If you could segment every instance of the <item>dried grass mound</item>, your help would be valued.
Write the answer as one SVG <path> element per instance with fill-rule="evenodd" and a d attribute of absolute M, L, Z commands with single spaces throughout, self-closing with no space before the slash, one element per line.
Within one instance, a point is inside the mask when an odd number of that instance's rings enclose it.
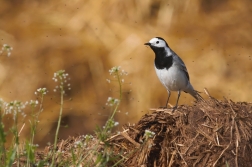
<path fill-rule="evenodd" d="M 121 155 L 121 160 L 117 166 L 148 167 L 182 167 L 186 166 L 195 167 L 210 167 L 214 166 L 219 167 L 226 167 L 251 166 L 252 162 L 252 151 L 251 147 L 252 141 L 252 104 L 244 102 L 234 102 L 230 100 L 219 101 L 211 97 L 209 100 L 196 103 L 194 106 L 181 106 L 173 113 L 168 110 L 156 110 L 151 114 L 144 115 L 136 125 L 128 126 L 124 126 L 124 131 L 119 134 L 113 136 L 107 141 L 111 147 L 110 151 L 115 155 Z M 73 156 L 74 143 L 82 140 L 82 137 L 72 138 L 62 141 L 58 145 L 58 151 L 64 150 L 64 156 Z M 99 151 L 104 151 L 104 143 L 99 143 L 97 139 L 89 143 L 88 149 L 83 149 L 84 154 L 89 160 L 89 164 L 96 161 L 95 157 L 90 152 L 90 148 L 99 146 Z M 149 130 L 156 133 L 153 137 L 148 139 L 144 138 L 145 130 Z M 45 155 L 49 148 L 44 151 Z"/>
<path fill-rule="evenodd" d="M 143 140 L 143 135 L 146 129 L 148 129 L 156 134 L 153 139 L 151 139 L 139 148 L 135 154 L 130 157 L 126 163 L 126 166 L 138 166 L 142 165 L 150 167 L 153 166 L 167 167 L 188 166 L 207 167 L 218 166 L 226 166 L 230 167 L 237 166 L 251 166 L 252 162 L 251 138 L 252 136 L 252 107 L 251 103 L 241 102 L 243 103 L 235 103 L 230 100 L 220 101 L 212 98 L 205 102 L 200 102 L 193 106 L 182 106 L 173 114 L 168 111 L 156 111 L 151 114 L 144 115 L 138 123 L 134 127 L 129 127 L 128 135 L 138 143 Z"/>

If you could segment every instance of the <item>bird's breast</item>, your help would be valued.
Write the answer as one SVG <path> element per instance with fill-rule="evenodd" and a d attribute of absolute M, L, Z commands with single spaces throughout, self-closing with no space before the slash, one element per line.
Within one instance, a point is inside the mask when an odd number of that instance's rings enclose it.
<path fill-rule="evenodd" d="M 169 69 L 163 68 L 165 69 L 157 69 L 155 66 L 156 73 L 160 81 L 165 87 L 167 90 L 174 91 L 182 90 L 186 89 L 186 87 L 188 83 L 188 81 L 185 75 L 182 70 L 175 66 L 171 66 Z"/>

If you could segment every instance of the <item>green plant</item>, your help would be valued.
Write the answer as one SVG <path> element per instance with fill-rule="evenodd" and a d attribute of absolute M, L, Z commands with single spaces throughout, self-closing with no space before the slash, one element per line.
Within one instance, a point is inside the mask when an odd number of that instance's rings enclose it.
<path fill-rule="evenodd" d="M 35 150 L 37 146 L 37 145 L 34 144 L 34 137 L 36 133 L 36 129 L 38 122 L 38 118 L 39 114 L 43 111 L 41 106 L 38 113 L 34 112 L 35 108 L 38 103 L 38 101 L 31 100 L 30 103 L 29 102 L 25 102 L 25 103 L 15 100 L 8 103 L 1 100 L 1 108 L 0 129 L 0 135 L 1 139 L 0 142 L 1 152 L 0 150 L 1 164 L 4 166 L 12 166 L 12 164 L 16 159 L 17 166 L 20 166 L 19 160 L 21 154 L 26 157 L 27 160 L 26 163 L 28 167 L 35 163 Z M 25 145 L 23 150 L 21 150 L 22 144 L 21 146 L 19 137 L 22 130 L 25 124 L 20 128 L 19 127 L 20 122 L 24 122 L 24 120 L 26 117 L 24 110 L 28 104 L 32 105 L 32 110 L 31 119 L 29 120 L 31 125 L 31 131 L 30 140 L 25 141 Z M 7 115 L 12 115 L 13 121 L 13 123 L 8 131 L 5 132 L 4 125 L 3 121 L 1 120 Z M 5 146 L 7 133 L 8 134 L 12 133 L 13 139 L 9 147 L 6 152 L 6 150 Z M 42 90 L 46 90 L 45 88 Z M 22 117 L 19 116 L 21 115 Z M 19 120 L 21 119 L 22 121 Z"/>
<path fill-rule="evenodd" d="M 39 120 L 39 116 L 43 110 L 43 103 L 44 97 L 48 91 L 46 88 L 39 88 L 35 93 L 37 96 L 39 100 L 30 100 L 29 104 L 31 108 L 31 119 L 29 120 L 31 129 L 30 130 L 30 140 L 25 142 L 25 147 L 26 163 L 27 167 L 31 166 L 31 164 L 35 164 L 35 151 L 38 145 L 34 144 L 34 139 L 36 132 L 37 127 Z M 39 107 L 38 112 L 35 112 L 36 108 L 38 104 L 40 104 Z"/>
<path fill-rule="evenodd" d="M 52 79 L 56 82 L 58 82 L 59 79 L 59 85 L 56 86 L 54 90 L 56 93 L 58 89 L 60 93 L 60 108 L 58 122 L 55 135 L 53 151 L 52 152 L 52 162 L 50 166 L 53 167 L 54 165 L 55 160 L 56 156 L 56 151 L 58 138 L 59 130 L 61 122 L 62 115 L 63 111 L 64 98 L 65 90 L 66 86 L 70 91 L 70 84 L 68 82 L 69 79 L 70 81 L 69 74 L 64 72 L 66 71 L 64 70 L 60 70 L 55 73 L 54 72 L 54 77 Z"/>
<path fill-rule="evenodd" d="M 0 163 L 2 166 L 6 166 L 7 158 L 7 154 L 5 146 L 6 140 L 6 135 L 7 135 L 4 129 L 3 119 L 5 115 L 5 113 L 3 109 L 4 105 L 4 103 L 2 99 L 0 101 L 1 102 L 0 105 L 1 105 L 0 110 L 0 155 L 1 163 Z"/>
<path fill-rule="evenodd" d="M 13 150 L 9 152 L 13 152 L 12 156 L 11 156 L 12 158 L 14 154 L 15 155 L 17 156 L 17 166 L 19 166 L 20 149 L 19 148 L 20 144 L 19 139 L 19 134 L 18 127 L 19 119 L 19 115 L 20 113 L 23 117 L 23 120 L 26 115 L 24 111 L 25 106 L 26 108 L 27 103 L 25 103 L 18 101 L 14 100 L 16 101 L 11 101 L 10 103 L 6 103 L 5 108 L 5 113 L 8 114 L 12 114 L 13 118 L 13 125 L 10 129 L 10 131 L 13 135 L 13 143 L 12 141 L 13 145 L 14 143 Z M 9 157 L 10 162 L 13 159 Z"/>
<path fill-rule="evenodd" d="M 112 108 L 112 112 L 111 116 L 108 119 L 105 124 L 102 128 L 98 127 L 97 126 L 96 134 L 100 142 L 104 143 L 104 146 L 102 151 L 97 151 L 96 154 L 96 165 L 103 166 L 107 166 L 109 163 L 114 162 L 118 162 L 120 158 L 120 156 L 114 154 L 111 150 L 111 145 L 109 145 L 108 141 L 108 137 L 111 136 L 112 130 L 113 128 L 119 124 L 119 122 L 114 121 L 114 117 L 116 113 L 122 100 L 122 88 L 124 80 L 123 77 L 124 76 L 128 74 L 118 66 L 119 67 L 114 67 L 109 70 L 110 75 L 117 81 L 119 89 L 119 96 L 118 100 L 117 98 L 108 97 L 106 105 Z M 110 84 L 111 80 L 108 79 L 107 80 Z"/>

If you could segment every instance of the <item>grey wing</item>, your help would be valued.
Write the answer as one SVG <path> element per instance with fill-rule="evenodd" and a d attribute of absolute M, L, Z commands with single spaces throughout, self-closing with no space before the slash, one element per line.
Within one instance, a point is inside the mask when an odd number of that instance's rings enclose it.
<path fill-rule="evenodd" d="M 189 80 L 190 80 L 188 72 L 186 67 L 182 59 L 177 55 L 175 54 L 177 53 L 174 53 L 173 58 L 174 59 L 176 63 L 185 74 L 189 82 Z"/>

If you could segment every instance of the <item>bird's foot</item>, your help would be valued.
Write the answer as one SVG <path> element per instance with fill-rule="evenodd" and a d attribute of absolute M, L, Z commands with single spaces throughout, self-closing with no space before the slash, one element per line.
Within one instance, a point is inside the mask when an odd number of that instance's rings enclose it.
<path fill-rule="evenodd" d="M 177 108 L 177 106 L 173 106 L 175 107 L 172 107 L 172 114 Z"/>
<path fill-rule="evenodd" d="M 159 109 L 167 109 L 167 107 L 159 107 Z"/>
<path fill-rule="evenodd" d="M 173 113 L 177 108 L 177 106 L 175 106 L 170 108 L 166 107 L 159 107 L 159 109 L 171 109 Z"/>

